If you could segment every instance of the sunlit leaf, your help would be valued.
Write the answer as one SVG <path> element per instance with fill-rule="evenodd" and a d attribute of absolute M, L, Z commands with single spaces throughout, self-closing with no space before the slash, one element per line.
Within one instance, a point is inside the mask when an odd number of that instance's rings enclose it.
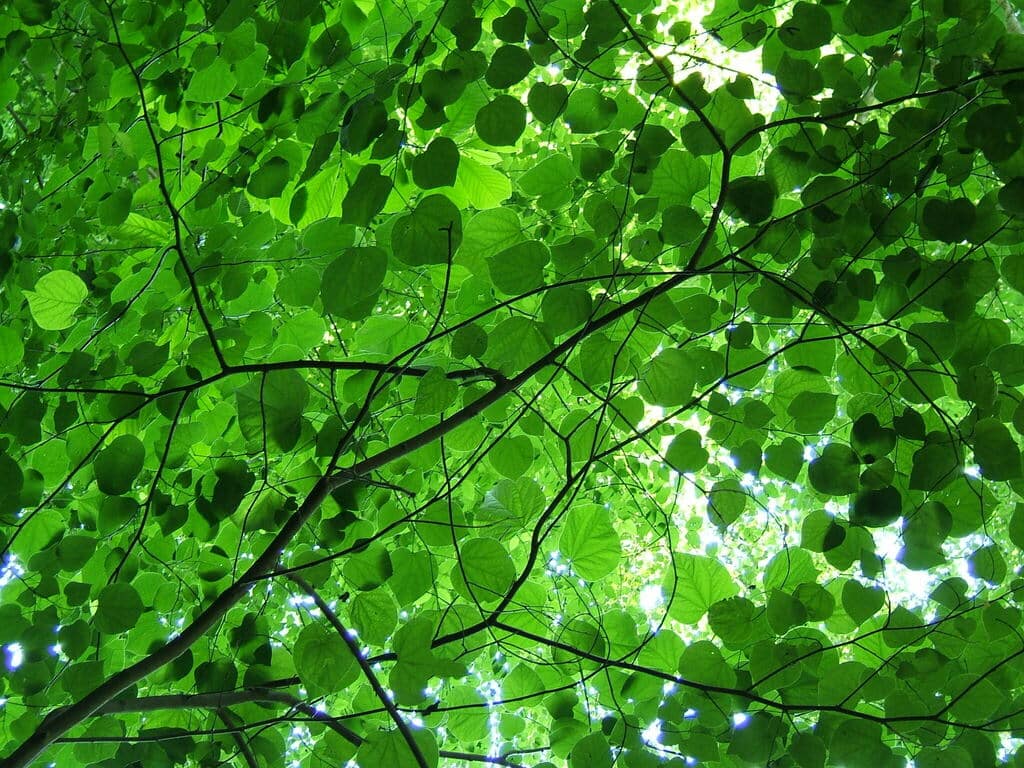
<path fill-rule="evenodd" d="M 568 516 L 559 541 L 559 550 L 570 562 L 574 570 L 583 578 L 591 581 L 600 579 L 612 572 L 618 566 L 621 550 L 620 540 L 607 511 L 597 507 L 588 506 L 571 510 Z"/>
<path fill-rule="evenodd" d="M 670 616 L 686 624 L 696 623 L 713 604 L 737 594 L 738 588 L 726 568 L 721 564 L 711 558 L 693 555 L 683 555 L 676 558 L 674 588 L 672 583 L 667 584 L 666 593 L 675 592 L 669 607 Z"/>
<path fill-rule="evenodd" d="M 34 290 L 25 292 L 33 318 L 40 328 L 47 330 L 61 330 L 71 327 L 75 322 L 74 315 L 88 295 L 88 290 L 84 282 L 75 274 L 66 270 L 54 270 L 44 275 L 35 283 Z"/>

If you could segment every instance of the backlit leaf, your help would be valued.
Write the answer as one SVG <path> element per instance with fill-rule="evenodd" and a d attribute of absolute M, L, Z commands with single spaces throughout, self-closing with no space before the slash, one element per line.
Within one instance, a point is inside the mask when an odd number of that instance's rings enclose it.
<path fill-rule="evenodd" d="M 588 581 L 598 580 L 608 575 L 618 566 L 621 550 L 620 540 L 607 511 L 599 507 L 589 506 L 573 508 L 568 515 L 559 542 L 559 550 L 570 562 L 575 572 Z"/>
<path fill-rule="evenodd" d="M 25 292 L 33 318 L 38 326 L 45 330 L 61 330 L 71 327 L 75 322 L 74 315 L 88 295 L 88 289 L 82 280 L 75 274 L 66 270 L 54 270 L 44 275 L 35 283 L 34 290 Z"/>

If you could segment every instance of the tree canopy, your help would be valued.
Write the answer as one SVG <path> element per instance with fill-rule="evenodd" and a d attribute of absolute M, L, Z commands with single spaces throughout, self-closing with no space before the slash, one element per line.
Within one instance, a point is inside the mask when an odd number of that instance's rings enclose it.
<path fill-rule="evenodd" d="M 13 0 L 0 15 L 0 640 L 0 765 L 434 768 L 438 766 L 979 768 L 1024 762 L 1023 504 L 1024 360 L 1024 35 L 1012 0 L 718 0 L 703 5 L 642 0 L 194 0 Z"/>

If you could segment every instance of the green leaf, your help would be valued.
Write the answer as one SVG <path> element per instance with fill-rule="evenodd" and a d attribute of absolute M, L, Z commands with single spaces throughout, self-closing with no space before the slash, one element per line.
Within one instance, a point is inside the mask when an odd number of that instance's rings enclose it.
<path fill-rule="evenodd" d="M 383 646 L 397 625 L 397 609 L 391 596 L 383 590 L 358 593 L 352 600 L 349 611 L 353 626 L 362 642 Z"/>
<path fill-rule="evenodd" d="M 392 189 L 391 177 L 381 173 L 381 167 L 376 164 L 368 164 L 361 167 L 356 179 L 347 192 L 343 201 L 341 219 L 344 223 L 367 228 L 384 207 Z"/>
<path fill-rule="evenodd" d="M 533 117 L 545 124 L 551 123 L 567 108 L 570 91 L 561 83 L 550 85 L 541 82 L 537 82 L 531 86 L 528 96 L 528 105 Z"/>
<path fill-rule="evenodd" d="M 998 373 L 1001 381 L 1004 385 L 1016 387 L 1024 384 L 1024 344 L 1008 343 L 993 349 L 986 360 L 993 370 Z"/>
<path fill-rule="evenodd" d="M 791 437 L 786 437 L 781 443 L 767 446 L 765 450 L 765 466 L 771 471 L 777 475 L 792 482 L 796 480 L 803 465 L 803 447 L 798 441 Z"/>
<path fill-rule="evenodd" d="M 495 286 L 503 293 L 510 295 L 519 295 L 538 287 L 543 283 L 544 273 L 544 266 L 548 263 L 550 256 L 548 249 L 543 243 L 535 240 L 529 240 L 517 244 L 488 259 L 488 267 Z"/>
<path fill-rule="evenodd" d="M 909 480 L 909 488 L 913 490 L 933 491 L 942 489 L 962 474 L 962 464 L 956 450 L 949 444 L 932 443 L 923 447 L 914 454 L 911 474 Z"/>
<path fill-rule="evenodd" d="M 454 357 L 461 359 L 468 357 L 480 358 L 487 349 L 487 334 L 480 326 L 473 324 L 460 327 L 452 337 L 452 353 Z"/>
<path fill-rule="evenodd" d="M 714 483 L 708 496 L 708 517 L 719 529 L 723 530 L 738 520 L 745 510 L 749 496 L 747 492 L 736 478 L 729 478 Z"/>
<path fill-rule="evenodd" d="M 814 582 L 818 574 L 811 556 L 806 550 L 799 548 L 786 548 L 772 557 L 764 571 L 763 578 L 764 589 L 769 592 L 775 588 L 785 588 L 790 591 L 801 582 Z"/>
<path fill-rule="evenodd" d="M 554 154 L 549 156 L 520 176 L 518 182 L 519 189 L 526 195 L 537 197 L 548 195 L 563 191 L 566 187 L 567 182 L 572 180 L 576 174 L 575 167 L 568 156 L 560 154 Z"/>
<path fill-rule="evenodd" d="M 280 197 L 292 176 L 291 168 L 286 159 L 282 157 L 271 157 L 256 171 L 251 176 L 246 188 L 249 194 L 260 199 L 268 199 Z"/>
<path fill-rule="evenodd" d="M 229 96 L 236 86 L 237 81 L 229 65 L 224 59 L 218 57 L 213 59 L 209 65 L 193 74 L 185 93 L 185 100 L 203 103 L 211 103 L 223 100 Z"/>
<path fill-rule="evenodd" d="M 858 34 L 864 36 L 875 35 L 895 28 L 904 20 L 911 8 L 910 0 L 851 0 L 843 12 L 843 21 Z"/>
<path fill-rule="evenodd" d="M 621 553 L 620 540 L 608 511 L 598 506 L 586 506 L 572 508 L 567 516 L 559 542 L 559 550 L 569 561 L 574 571 L 582 578 L 588 581 L 597 581 L 612 573 L 618 566 Z"/>
<path fill-rule="evenodd" d="M 740 218 L 749 223 L 758 223 L 770 217 L 775 201 L 775 192 L 771 183 L 763 178 L 753 177 L 742 177 L 730 182 L 727 200 L 731 208 Z"/>
<path fill-rule="evenodd" d="M 522 81 L 534 66 L 534 62 L 527 50 L 517 45 L 505 45 L 496 49 L 492 55 L 485 76 L 485 81 L 492 89 L 505 89 Z"/>
<path fill-rule="evenodd" d="M 93 463 L 93 467 L 99 489 L 104 493 L 113 496 L 124 494 L 131 490 L 137 477 L 142 469 L 146 454 L 144 446 L 138 438 L 132 435 L 120 435 L 98 453 Z"/>
<path fill-rule="evenodd" d="M 77 572 L 89 561 L 96 549 L 97 540 L 90 536 L 71 534 L 63 537 L 57 545 L 55 553 L 60 564 L 61 570 L 71 572 Z"/>
<path fill-rule="evenodd" d="M 1018 503 L 1015 507 L 1009 525 L 1008 531 L 1010 539 L 1015 546 L 1019 549 L 1024 549 L 1024 504 Z"/>
<path fill-rule="evenodd" d="M 384 106 L 376 95 L 370 95 L 362 98 L 349 107 L 344 116 L 340 133 L 340 144 L 353 154 L 359 154 L 371 145 L 373 141 L 383 135 L 387 126 L 388 118 L 387 112 Z"/>
<path fill-rule="evenodd" d="M 823 449 L 818 457 L 811 461 L 808 467 L 808 478 L 813 488 L 820 493 L 827 495 L 845 495 L 855 492 L 859 485 L 860 464 L 857 456 L 850 447 L 837 443 L 830 443 Z"/>
<path fill-rule="evenodd" d="M 466 226 L 464 244 L 459 258 L 469 257 L 483 259 L 495 256 L 524 239 L 522 224 L 516 212 L 508 208 L 500 208 L 478 212 L 472 217 Z"/>
<path fill-rule="evenodd" d="M 709 457 L 708 452 L 702 446 L 701 434 L 693 430 L 685 430 L 674 437 L 665 454 L 665 458 L 672 468 L 681 473 L 698 471 L 706 465 Z"/>
<path fill-rule="evenodd" d="M 693 201 L 693 197 L 708 184 L 709 169 L 704 161 L 688 152 L 676 149 L 670 149 L 663 155 L 654 172 L 650 190 L 650 194 L 658 197 L 665 206 L 674 204 L 690 206 Z"/>
<path fill-rule="evenodd" d="M 674 594 L 669 605 L 669 616 L 685 624 L 694 624 L 701 619 L 713 604 L 736 595 L 738 588 L 726 568 L 716 560 L 702 556 L 685 554 L 676 556 L 674 590 L 671 580 L 664 590 L 666 594 Z"/>
<path fill-rule="evenodd" d="M 510 479 L 520 478 L 526 473 L 533 461 L 535 452 L 531 439 L 525 435 L 518 435 L 514 436 L 506 436 L 497 441 L 489 453 L 488 458 L 492 466 L 501 474 Z"/>
<path fill-rule="evenodd" d="M 983 152 L 986 158 L 992 162 L 1004 161 L 1020 148 L 1024 135 L 1024 129 L 1018 119 L 1016 111 L 1004 103 L 983 106 L 972 113 L 965 126 L 965 135 L 969 143 Z"/>
<path fill-rule="evenodd" d="M 74 315 L 89 294 L 86 284 L 75 274 L 66 270 L 54 270 L 44 275 L 35 283 L 34 290 L 24 292 L 33 318 L 38 326 L 44 330 L 63 330 L 75 324 Z"/>
<path fill-rule="evenodd" d="M 24 353 L 24 345 L 22 340 L 18 333 L 9 327 L 0 326 L 0 371 L 9 371 L 15 369 L 23 359 Z"/>
<path fill-rule="evenodd" d="M 563 118 L 573 133 L 594 133 L 606 129 L 615 117 L 618 110 L 616 102 L 603 94 L 595 88 L 576 88 L 569 94 L 567 106 Z"/>
<path fill-rule="evenodd" d="M 486 493 L 483 500 L 476 513 L 479 520 L 499 530 L 503 528 L 520 531 L 529 519 L 543 510 L 546 502 L 544 493 L 535 481 L 527 476 L 514 479 L 502 479 Z"/>
<path fill-rule="evenodd" d="M 400 703 L 421 701 L 424 697 L 424 689 L 432 677 L 461 677 L 466 673 L 465 666 L 460 663 L 437 658 L 430 649 L 434 629 L 432 621 L 420 617 L 403 625 L 395 635 L 393 642 L 398 661 L 392 668 L 389 678 L 390 685 Z"/>
<path fill-rule="evenodd" d="M 842 602 L 844 610 L 857 624 L 861 624 L 880 610 L 885 600 L 885 593 L 880 589 L 866 587 L 858 582 L 850 580 L 844 583 L 842 590 Z"/>
<path fill-rule="evenodd" d="M 750 636 L 756 607 L 750 600 L 740 597 L 731 597 L 714 603 L 707 609 L 708 623 L 713 632 L 726 643 L 735 645 L 741 643 Z"/>
<path fill-rule="evenodd" d="M 865 413 L 854 422 L 851 434 L 851 445 L 865 463 L 870 464 L 889 453 L 896 447 L 897 439 L 895 431 L 881 426 L 876 415 L 872 413 Z"/>
<path fill-rule="evenodd" d="M 539 325 L 523 317 L 511 317 L 500 322 L 489 335 L 486 358 L 489 363 L 509 375 L 519 371 L 534 363 L 548 352 L 550 344 Z"/>
<path fill-rule="evenodd" d="M 989 418 L 980 420 L 975 426 L 973 437 L 974 457 L 980 468 L 982 476 L 993 481 L 1001 481 L 1021 478 L 1021 455 L 1017 444 L 1006 426 L 996 419 Z"/>
<path fill-rule="evenodd" d="M 696 376 L 693 364 L 684 351 L 680 349 L 669 348 L 662 351 L 649 362 L 644 370 L 638 390 L 642 397 L 650 404 L 668 407 L 684 405 L 691 399 L 696 381 Z"/>
<path fill-rule="evenodd" d="M 1024 178 L 1017 177 L 1012 179 L 999 190 L 998 197 L 999 203 L 1003 209 L 1012 214 L 1019 217 L 1024 215 Z"/>
<path fill-rule="evenodd" d="M 303 683 L 314 695 L 331 691 L 337 691 L 353 681 L 354 673 L 358 672 L 355 658 L 344 641 L 335 630 L 324 622 L 316 622 L 305 625 L 299 633 L 292 648 L 292 657 L 296 671 Z"/>
<path fill-rule="evenodd" d="M 425 151 L 413 157 L 412 164 L 412 172 L 415 183 L 422 189 L 429 189 L 454 185 L 455 183 L 460 161 L 459 151 L 454 141 L 446 137 L 438 137 L 431 141 Z"/>
<path fill-rule="evenodd" d="M 1007 569 L 1005 561 L 999 548 L 994 545 L 989 545 L 976 550 L 968 557 L 968 569 L 971 575 L 984 580 L 993 585 L 998 585 L 1005 579 Z"/>
<path fill-rule="evenodd" d="M 526 32 L 528 16 L 522 8 L 512 7 L 504 15 L 497 18 L 492 22 L 492 30 L 497 38 L 506 42 L 518 42 L 522 40 Z"/>
<path fill-rule="evenodd" d="M 459 162 L 455 193 L 463 195 L 467 203 L 478 210 L 494 208 L 500 205 L 512 195 L 512 184 L 508 177 L 500 171 L 490 166 L 484 165 L 468 157 L 462 157 Z"/>
<path fill-rule="evenodd" d="M 519 100 L 507 95 L 498 95 L 477 112 L 475 122 L 477 134 L 486 143 L 492 146 L 514 146 L 526 128 L 526 109 Z"/>
<path fill-rule="evenodd" d="M 99 594 L 94 619 L 98 630 L 107 634 L 121 634 L 135 627 L 144 612 L 145 608 L 135 588 L 123 582 L 115 582 L 105 586 Z"/>
<path fill-rule="evenodd" d="M 123 224 L 127 219 L 131 209 L 133 195 L 131 189 L 121 188 L 114 191 L 97 206 L 100 223 L 111 227 Z"/>
<path fill-rule="evenodd" d="M 578 741 L 572 749 L 569 756 L 569 765 L 573 768 L 610 768 L 613 764 L 612 751 L 607 739 L 602 733 L 595 733 L 586 736 Z"/>
<path fill-rule="evenodd" d="M 958 676 L 949 682 L 950 690 L 955 691 L 954 700 L 950 709 L 951 714 L 963 723 L 980 724 L 988 721 L 1005 702 L 1005 696 L 998 686 L 990 679 L 980 676 L 967 674 Z"/>
<path fill-rule="evenodd" d="M 300 372 L 285 369 L 271 371 L 260 381 L 253 381 L 237 390 L 235 398 L 237 406 L 239 425 L 244 436 L 252 440 L 262 440 L 264 436 L 269 436 L 275 445 L 284 450 L 290 450 L 299 440 L 303 427 L 302 416 L 309 397 L 309 389 Z"/>
<path fill-rule="evenodd" d="M 826 9 L 818 5 L 802 1 L 796 3 L 793 7 L 791 17 L 778 28 L 778 39 L 786 46 L 794 50 L 807 51 L 815 50 L 828 43 L 832 37 L 832 18 Z"/>
<path fill-rule="evenodd" d="M 347 248 L 341 256 L 330 263 L 324 271 L 320 289 L 321 300 L 326 311 L 350 320 L 359 320 L 371 313 L 387 271 L 387 253 L 381 248 L 374 246 Z"/>
<path fill-rule="evenodd" d="M 849 766 L 849 768 L 870 768 L 886 763 L 891 750 L 882 743 L 882 729 L 878 723 L 855 719 L 845 719 L 838 727 L 832 736 L 829 749 L 829 759 L 837 764 Z"/>
<path fill-rule="evenodd" d="M 416 393 L 414 412 L 420 414 L 439 414 L 449 406 L 456 399 L 458 388 L 454 381 L 449 379 L 442 368 L 432 368 L 420 380 Z"/>
<path fill-rule="evenodd" d="M 387 581 L 388 588 L 392 591 L 398 604 L 403 607 L 409 607 L 422 595 L 432 587 L 436 577 L 429 553 L 421 551 L 413 552 L 404 548 L 399 548 L 392 551 L 390 557 L 393 568 L 393 574 Z"/>
<path fill-rule="evenodd" d="M 824 79 L 821 73 L 809 62 L 801 58 L 791 56 L 784 52 L 776 69 L 776 78 L 779 89 L 787 100 L 795 104 L 799 104 L 820 93 L 825 86 Z"/>
<path fill-rule="evenodd" d="M 445 196 L 434 194 L 421 199 L 413 211 L 396 222 L 392 230 L 391 246 L 397 259 L 411 266 L 448 263 L 462 241 L 462 225 L 461 214 L 454 204 Z"/>
<path fill-rule="evenodd" d="M 397 768 L 422 768 L 416 753 L 413 752 L 405 738 L 397 729 L 372 732 L 359 747 L 356 753 L 356 759 L 360 765 L 375 766 L 393 766 Z M 428 768 L 435 768 L 438 764 L 438 751 L 434 737 L 429 730 L 412 730 L 418 754 L 423 757 Z"/>
<path fill-rule="evenodd" d="M 474 538 L 465 542 L 459 550 L 458 563 L 452 568 L 451 575 L 453 585 L 460 594 L 476 603 L 491 604 L 500 600 L 508 590 L 516 576 L 516 569 L 504 546 L 498 541 L 488 538 Z"/>
<path fill-rule="evenodd" d="M 774 632 L 779 635 L 785 634 L 791 627 L 798 626 L 806 622 L 808 617 L 806 607 L 794 597 L 779 589 L 771 590 L 766 612 L 768 622 Z"/>
<path fill-rule="evenodd" d="M 743 728 L 736 731 L 729 747 L 729 753 L 735 755 L 740 759 L 756 765 L 766 764 L 770 756 L 774 753 L 776 741 L 782 730 L 780 720 L 774 716 L 761 713 L 754 713 Z"/>
<path fill-rule="evenodd" d="M 975 208 L 970 201 L 964 198 L 957 198 L 950 200 L 931 198 L 924 205 L 922 217 L 922 222 L 937 239 L 947 243 L 957 243 L 967 239 L 976 216 Z"/>
<path fill-rule="evenodd" d="M 862 525 L 868 527 L 884 527 L 896 521 L 902 515 L 902 501 L 899 491 L 891 486 L 885 488 L 868 490 L 859 494 L 852 505 L 850 515 L 850 523 L 857 525 Z"/>
<path fill-rule="evenodd" d="M 346 559 L 343 569 L 343 574 L 346 580 L 356 589 L 363 591 L 372 591 L 387 581 L 393 573 L 393 566 L 389 553 L 385 547 L 375 543 L 361 549 Z"/>
<path fill-rule="evenodd" d="M 229 660 L 216 660 L 202 663 L 195 670 L 196 686 L 198 691 L 202 693 L 212 693 L 230 690 L 237 684 L 237 671 L 234 664 Z"/>
<path fill-rule="evenodd" d="M 665 209 L 662 215 L 662 222 L 660 232 L 662 239 L 666 244 L 675 245 L 683 245 L 692 242 L 700 237 L 705 231 L 705 222 L 699 213 L 688 206 L 680 205 L 672 205 Z"/>

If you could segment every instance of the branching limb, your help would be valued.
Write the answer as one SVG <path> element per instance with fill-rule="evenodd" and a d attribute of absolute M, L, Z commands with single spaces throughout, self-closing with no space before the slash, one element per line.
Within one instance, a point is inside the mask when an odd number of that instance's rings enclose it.
<path fill-rule="evenodd" d="M 287 577 L 313 599 L 317 607 L 348 647 L 364 675 L 399 731 L 420 768 L 429 768 L 429 765 L 410 727 L 398 710 L 388 693 L 380 683 L 372 667 L 363 654 L 358 644 L 343 625 L 337 615 L 312 586 L 297 574 L 291 574 Z"/>

